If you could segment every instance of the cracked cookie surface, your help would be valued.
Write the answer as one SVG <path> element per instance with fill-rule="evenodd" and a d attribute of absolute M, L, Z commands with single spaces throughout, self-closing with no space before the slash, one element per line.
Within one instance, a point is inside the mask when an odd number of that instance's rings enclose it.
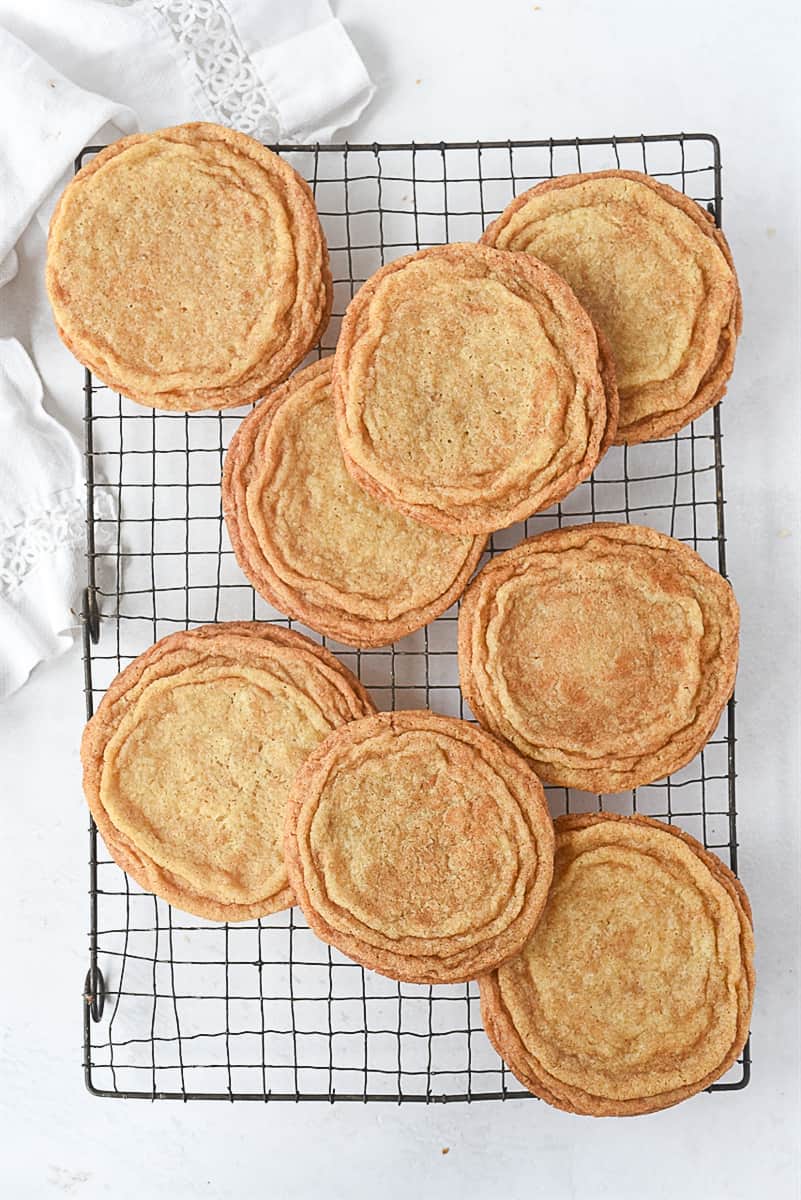
<path fill-rule="evenodd" d="M 347 309 L 335 355 L 333 385 L 339 438 L 347 468 L 361 486 L 414 519 L 457 534 L 484 533 L 507 526 L 559 500 L 590 474 L 610 440 L 618 410 L 614 374 L 591 320 L 563 279 L 528 255 L 495 250 L 476 244 L 454 244 L 425 250 L 386 265 L 361 288 Z"/>
<path fill-rule="evenodd" d="M 474 579 L 463 596 L 459 618 L 459 666 L 462 689 L 474 713 L 489 730 L 518 748 L 544 782 L 594 792 L 619 792 L 658 780 L 689 762 L 708 741 L 733 690 L 738 654 L 739 612 L 730 585 L 685 544 L 644 526 L 599 523 L 561 528 L 531 538 L 491 560 Z"/>
<path fill-rule="evenodd" d="M 375 711 L 360 682 L 327 651 L 297 633 L 263 623 L 242 622 L 202 626 L 165 637 L 131 663 L 111 685 L 85 731 L 81 749 L 86 797 L 99 830 L 115 861 L 141 885 L 186 912 L 214 920 L 242 921 L 277 911 L 294 904 L 283 856 L 283 826 L 287 799 L 296 774 L 308 754 L 337 726 Z"/>
<path fill-rule="evenodd" d="M 754 978 L 751 910 L 744 889 L 726 865 L 681 830 L 646 817 L 588 814 L 556 818 L 555 875 L 544 913 L 522 953 L 479 981 L 483 1022 L 490 1040 L 523 1085 L 548 1103 L 571 1112 L 598 1116 L 643 1114 L 668 1107 L 708 1087 L 734 1064 L 747 1039 L 753 998 Z"/>
<path fill-rule="evenodd" d="M 323 333 L 331 311 L 332 285 L 326 245 L 310 189 L 289 164 L 250 137 L 216 124 L 192 123 L 120 139 L 88 162 L 65 189 L 53 214 L 49 231 L 46 282 L 56 325 L 64 343 L 101 381 L 141 404 L 171 410 L 217 409 L 251 402 L 286 377 Z"/>
<path fill-rule="evenodd" d="M 552 871 L 553 828 L 540 783 L 518 755 L 473 725 L 426 711 L 402 711 L 361 720 L 329 737 L 309 759 L 297 778 L 287 812 L 286 855 L 290 881 L 311 928 L 323 939 L 365 966 L 396 979 L 432 983 L 465 981 L 519 951 L 542 912 Z"/>

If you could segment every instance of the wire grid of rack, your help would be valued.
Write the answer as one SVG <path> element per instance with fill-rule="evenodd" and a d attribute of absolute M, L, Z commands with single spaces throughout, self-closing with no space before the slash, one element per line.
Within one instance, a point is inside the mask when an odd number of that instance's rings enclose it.
<path fill-rule="evenodd" d="M 315 939 L 297 909 L 243 925 L 218 925 L 185 915 L 137 887 L 112 861 L 91 824 L 89 965 L 83 1005 L 85 1078 L 89 1089 L 98 1095 L 182 1099 L 469 1101 L 527 1096 L 492 1049 L 482 1029 L 476 984 L 433 987 L 397 983 L 365 970 Z M 88 715 L 116 673 L 163 634 L 211 621 L 254 619 L 289 625 L 328 645 L 365 683 L 380 709 L 423 707 L 471 719 L 458 687 L 455 607 L 426 628 L 382 649 L 357 652 L 289 621 L 254 593 L 235 562 L 221 513 L 219 481 L 226 445 L 246 410 L 188 415 L 147 411 L 97 383 L 85 372 L 88 576 L 84 610 L 85 693 Z M 341 315 L 354 292 L 382 263 L 417 249 L 449 241 L 474 240 L 514 195 L 545 178 L 576 171 L 621 167 L 643 170 L 685 191 L 721 221 L 721 169 L 718 143 L 710 134 L 460 144 L 276 147 L 311 183 L 329 245 L 335 285 L 334 317 L 316 355 L 334 350 Z M 712 565 L 726 574 L 720 410 L 715 409 L 670 439 L 609 451 L 592 477 L 559 505 L 491 538 L 488 555 L 510 547 L 522 537 L 559 525 L 600 519 L 646 523 L 689 543 Z M 630 793 L 606 798 L 548 788 L 552 812 L 595 810 L 644 813 L 680 824 L 737 870 L 733 701 L 704 752 L 673 777 Z M 738 1063 L 711 1091 L 743 1088 L 750 1077 L 749 1047 Z M 76 166 L 100 149 L 88 146 Z"/>

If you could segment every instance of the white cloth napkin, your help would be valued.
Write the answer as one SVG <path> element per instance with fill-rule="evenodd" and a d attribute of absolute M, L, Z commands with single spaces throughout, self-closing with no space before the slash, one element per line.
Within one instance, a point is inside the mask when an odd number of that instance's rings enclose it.
<path fill-rule="evenodd" d="M 21 685 L 36 664 L 68 648 L 76 632 L 82 582 L 84 529 L 82 469 L 76 441 L 80 434 L 82 370 L 57 339 L 43 283 L 47 225 L 55 200 L 71 174 L 74 158 L 86 143 L 109 141 L 129 132 L 199 119 L 221 122 L 268 142 L 324 140 L 357 118 L 374 88 L 358 55 L 326 0 L 136 0 L 132 3 L 81 0 L 0 0 L 0 433 L 0 700 Z"/>
<path fill-rule="evenodd" d="M 34 663 L 57 654 L 71 644 L 70 628 L 75 625 L 76 613 L 71 606 L 79 593 L 80 553 L 84 538 L 84 517 L 80 494 L 81 462 L 76 444 L 42 407 L 42 386 L 29 357 L 17 339 L 0 339 L 0 444 L 4 449 L 1 481 L 0 548 L 0 695 L 8 695 L 25 681 Z"/>

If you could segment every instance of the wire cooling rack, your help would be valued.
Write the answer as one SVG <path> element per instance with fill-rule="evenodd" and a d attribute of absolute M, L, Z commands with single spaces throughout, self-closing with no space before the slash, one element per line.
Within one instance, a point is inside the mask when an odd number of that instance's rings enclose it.
<path fill-rule="evenodd" d="M 138 888 L 112 861 L 91 824 L 89 965 L 83 1004 L 85 1080 L 90 1092 L 104 1096 L 188 1099 L 458 1101 L 527 1097 L 492 1049 L 481 1026 L 476 984 L 434 987 L 395 983 L 359 967 L 315 938 L 297 909 L 243 925 L 220 925 L 192 918 Z M 163 634 L 211 621 L 260 618 L 293 627 L 326 644 L 364 681 L 380 709 L 424 707 L 470 718 L 458 687 L 455 607 L 425 629 L 381 650 L 355 652 L 284 618 L 254 593 L 236 564 L 221 513 L 219 487 L 223 455 L 244 410 L 188 415 L 147 411 L 97 383 L 85 372 L 88 577 L 84 609 L 85 694 L 88 716 L 116 673 Z M 583 170 L 623 167 L 641 169 L 683 190 L 721 220 L 721 172 L 718 142 L 708 134 L 457 144 L 276 147 L 312 185 L 330 248 L 335 287 L 334 318 L 316 354 L 333 350 L 341 316 L 353 293 L 382 263 L 420 248 L 449 241 L 474 240 L 515 194 L 548 177 Z M 720 409 L 715 409 L 670 439 L 610 451 L 590 478 L 559 505 L 491 538 L 490 555 L 516 544 L 520 537 L 560 525 L 601 519 L 645 523 L 684 540 L 726 575 Z M 548 788 L 552 811 L 637 811 L 672 821 L 694 835 L 737 870 L 733 701 L 708 746 L 691 764 L 667 780 L 610 798 Z M 742 1089 L 750 1077 L 749 1047 L 739 1062 L 713 1090 Z M 76 166 L 100 149 L 88 146 Z"/>

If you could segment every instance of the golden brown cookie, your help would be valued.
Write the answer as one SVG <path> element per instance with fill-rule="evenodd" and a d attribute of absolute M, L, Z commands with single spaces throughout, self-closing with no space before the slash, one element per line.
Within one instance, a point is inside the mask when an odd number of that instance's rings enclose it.
<path fill-rule="evenodd" d="M 483 536 L 458 536 L 430 528 L 376 500 L 353 481 L 345 469 L 337 440 L 331 392 L 331 357 L 298 372 L 254 409 L 239 427 L 227 452 L 223 481 L 223 502 L 230 538 L 240 566 L 258 592 L 282 612 L 339 641 L 361 647 L 386 645 L 427 624 L 457 600 L 479 560 L 486 540 Z"/>
<path fill-rule="evenodd" d="M 559 1109 L 595 1116 L 635 1115 L 664 1109 L 708 1087 L 733 1065 L 747 1040 L 755 983 L 751 911 L 745 891 L 729 869 L 697 841 L 676 828 L 645 817 L 591 814 L 557 818 L 554 880 L 543 915 L 522 953 L 480 980 L 482 1018 L 489 1039 L 525 1087 Z"/>
<path fill-rule="evenodd" d="M 550 179 L 517 197 L 483 234 L 482 243 L 509 250 L 527 251 L 557 270 L 569 283 L 598 326 L 608 335 L 615 361 L 620 399 L 619 443 L 636 443 L 671 435 L 722 399 L 732 370 L 736 343 L 741 327 L 741 298 L 729 247 L 708 213 L 687 196 L 639 172 L 612 170 Z"/>
<path fill-rule="evenodd" d="M 514 744 L 545 782 L 595 792 L 618 792 L 660 779 L 688 763 L 707 743 L 733 690 L 738 654 L 739 611 L 730 585 L 687 546 L 646 526 L 601 523 L 562 528 L 535 536 L 491 560 L 469 586 L 463 598 L 459 618 L 459 665 L 462 690 L 475 715 L 490 731 Z"/>
<path fill-rule="evenodd" d="M 285 851 L 290 882 L 312 930 L 358 962 L 394 979 L 435 984 L 467 980 L 518 953 L 534 926 L 544 905 L 552 871 L 553 828 L 540 783 L 518 755 L 473 725 L 426 711 L 381 713 L 335 732 L 311 755 L 297 777 L 287 812 Z"/>
<path fill-rule="evenodd" d="M 567 285 L 554 272 L 528 255 L 502 252 L 474 244 L 457 244 L 427 249 L 384 266 L 359 290 L 346 312 L 335 356 L 333 386 L 339 437 L 348 470 L 362 487 L 412 518 L 454 534 L 483 533 L 504 527 L 558 501 L 591 473 L 610 437 L 618 408 L 613 376 L 591 321 Z"/>
<path fill-rule="evenodd" d="M 68 348 L 103 382 L 140 403 L 169 410 L 217 409 L 253 401 L 287 376 L 322 334 L 331 313 L 332 285 L 327 250 L 310 189 L 289 164 L 248 136 L 214 124 L 193 123 L 124 138 L 103 150 L 79 172 L 63 193 L 52 217 L 48 242 L 47 287 L 58 331 Z"/>
<path fill-rule="evenodd" d="M 337 726 L 375 711 L 362 685 L 330 653 L 297 633 L 256 622 L 208 625 L 162 638 L 117 676 L 85 730 L 81 749 L 85 793 L 97 826 L 112 856 L 140 885 L 183 910 L 212 920 L 243 921 L 286 908 L 295 901 L 287 880 L 282 844 L 285 805 L 295 774 L 307 755 Z"/>

